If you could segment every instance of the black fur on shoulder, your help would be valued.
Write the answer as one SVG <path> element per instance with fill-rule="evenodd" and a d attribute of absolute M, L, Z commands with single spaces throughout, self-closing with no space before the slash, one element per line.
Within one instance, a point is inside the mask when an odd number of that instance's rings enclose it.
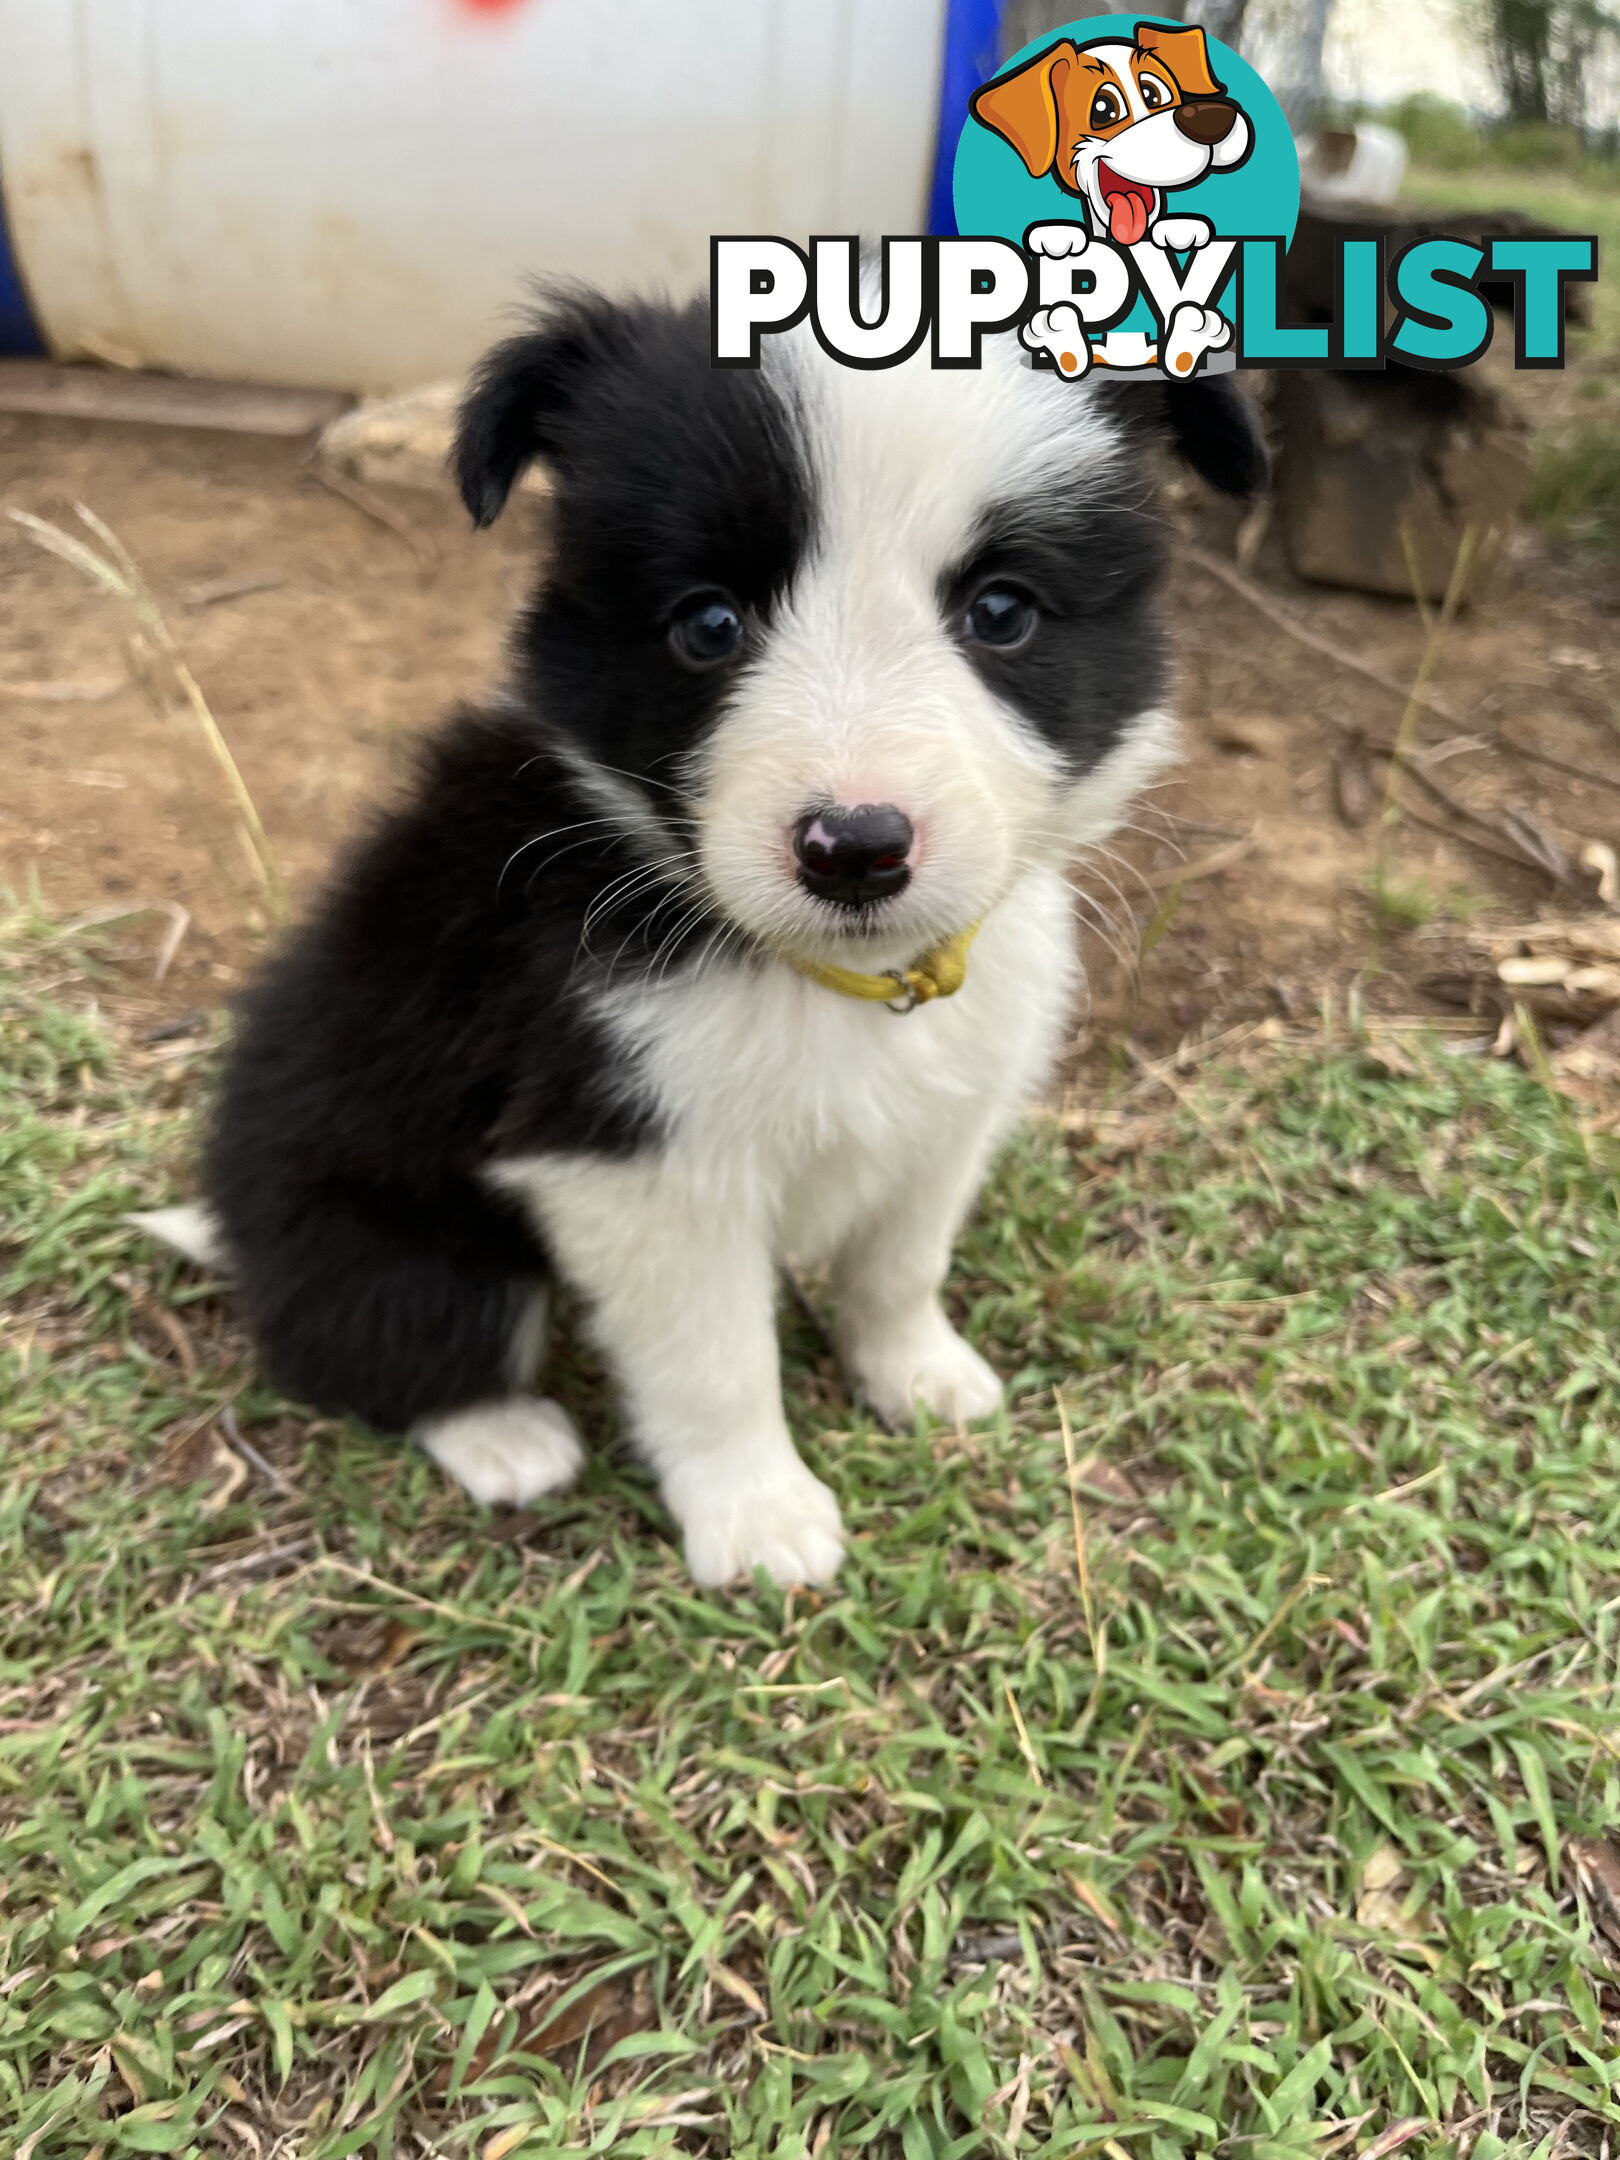
<path fill-rule="evenodd" d="M 228 1066 L 206 1167 L 207 1193 L 222 1224 L 249 1323 L 276 1384 L 326 1410 L 355 1412 L 385 1430 L 504 1391 L 506 1358 L 525 1300 L 545 1274 L 545 1260 L 521 1216 L 476 1175 L 493 1153 L 521 1154 L 529 1144 L 623 1155 L 649 1135 L 649 1114 L 628 1068 L 577 991 L 592 903 L 643 861 L 578 792 L 523 714 L 467 712 L 424 751 L 412 796 L 359 846 L 314 916 L 265 972 L 247 999 Z M 600 911 L 592 978 L 620 957 L 647 965 L 670 922 L 669 887 L 638 891 Z"/>

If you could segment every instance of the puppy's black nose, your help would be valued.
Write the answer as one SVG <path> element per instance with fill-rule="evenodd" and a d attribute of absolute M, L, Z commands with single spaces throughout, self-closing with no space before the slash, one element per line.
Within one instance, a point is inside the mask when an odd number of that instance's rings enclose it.
<path fill-rule="evenodd" d="M 1232 101 L 1219 99 L 1185 100 L 1176 108 L 1174 118 L 1177 129 L 1191 140 L 1205 147 L 1212 147 L 1226 139 L 1236 122 L 1237 110 Z"/>
<path fill-rule="evenodd" d="M 805 814 L 793 830 L 799 882 L 815 896 L 852 908 L 898 895 L 910 880 L 909 856 L 914 836 L 911 821 L 896 805 L 884 804 L 828 808 Z"/>

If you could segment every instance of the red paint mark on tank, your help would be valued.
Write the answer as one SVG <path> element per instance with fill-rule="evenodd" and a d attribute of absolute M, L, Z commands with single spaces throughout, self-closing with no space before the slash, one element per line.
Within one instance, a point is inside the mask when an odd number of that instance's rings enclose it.
<path fill-rule="evenodd" d="M 524 0 L 457 0 L 463 11 L 479 14 L 491 15 L 504 12 L 510 12 L 515 8 L 524 4 Z"/>

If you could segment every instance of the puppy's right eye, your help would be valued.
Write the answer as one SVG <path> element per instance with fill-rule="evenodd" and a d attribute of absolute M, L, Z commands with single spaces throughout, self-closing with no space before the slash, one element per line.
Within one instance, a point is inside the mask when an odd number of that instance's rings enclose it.
<path fill-rule="evenodd" d="M 1104 128 L 1112 125 L 1124 117 L 1124 108 L 1118 93 L 1112 87 L 1104 87 L 1095 94 L 1090 110 L 1089 121 L 1093 128 Z"/>
<path fill-rule="evenodd" d="M 672 653 L 686 666 L 699 669 L 711 668 L 735 656 L 745 640 L 745 625 L 741 610 L 729 595 L 717 590 L 694 594 L 681 603 L 669 627 L 668 638 Z"/>
<path fill-rule="evenodd" d="M 1038 608 L 1033 599 L 1019 587 L 1008 584 L 993 584 L 982 589 L 967 609 L 963 625 L 972 642 L 1005 651 L 1025 644 L 1033 633 L 1038 619 Z"/>

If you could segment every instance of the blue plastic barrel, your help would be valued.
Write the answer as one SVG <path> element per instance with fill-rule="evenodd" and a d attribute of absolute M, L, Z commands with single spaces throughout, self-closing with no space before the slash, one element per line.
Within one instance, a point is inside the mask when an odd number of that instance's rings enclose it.
<path fill-rule="evenodd" d="M 936 152 L 929 199 L 928 230 L 937 236 L 957 233 L 952 186 L 956 146 L 967 117 L 971 93 L 996 72 L 1006 0 L 948 0 L 944 34 Z"/>
<path fill-rule="evenodd" d="M 13 252 L 4 211 L 3 188 L 0 184 L 0 356 L 39 355 L 44 348 Z"/>

